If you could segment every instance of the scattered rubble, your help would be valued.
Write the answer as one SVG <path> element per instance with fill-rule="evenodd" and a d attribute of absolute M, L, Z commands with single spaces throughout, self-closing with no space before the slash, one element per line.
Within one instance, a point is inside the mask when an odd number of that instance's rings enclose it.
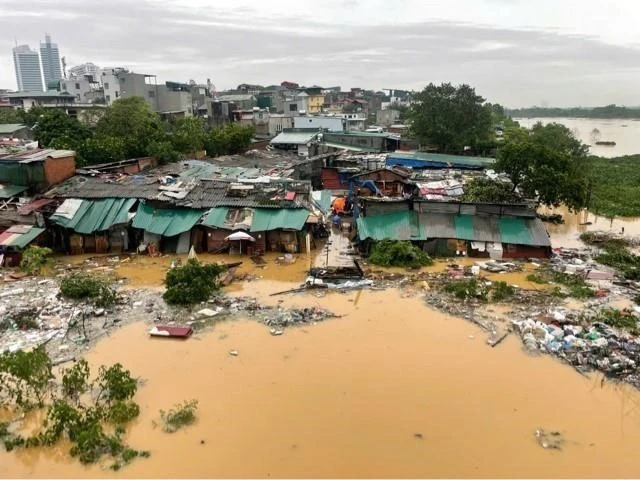
<path fill-rule="evenodd" d="M 541 428 L 540 428 L 535 431 L 535 437 L 537 442 L 542 448 L 546 449 L 561 450 L 565 443 L 565 439 L 559 431 L 547 431 Z"/>

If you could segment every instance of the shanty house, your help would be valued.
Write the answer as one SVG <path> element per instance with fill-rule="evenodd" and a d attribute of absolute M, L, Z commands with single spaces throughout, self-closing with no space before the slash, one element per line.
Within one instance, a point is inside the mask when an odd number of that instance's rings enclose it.
<path fill-rule="evenodd" d="M 369 242 L 387 239 L 412 241 L 432 255 L 452 256 L 457 254 L 475 257 L 508 258 L 548 258 L 551 252 L 551 244 L 549 236 L 542 222 L 535 215 L 535 211 L 519 205 L 502 205 L 432 202 L 413 202 L 413 210 L 405 209 L 387 213 L 361 216 L 357 220 L 358 237 L 362 243 L 363 250 L 367 250 Z"/>

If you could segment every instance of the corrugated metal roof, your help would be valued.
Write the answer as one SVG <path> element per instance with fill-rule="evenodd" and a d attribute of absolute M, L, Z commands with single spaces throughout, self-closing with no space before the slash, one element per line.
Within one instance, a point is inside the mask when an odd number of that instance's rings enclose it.
<path fill-rule="evenodd" d="M 309 211 L 305 209 L 259 209 L 254 209 L 254 215 L 250 230 L 252 232 L 269 231 L 279 229 L 285 229 L 302 230 L 309 215 Z"/>
<path fill-rule="evenodd" d="M 204 210 L 185 208 L 158 209 L 146 203 L 141 203 L 138 208 L 137 212 L 132 224 L 133 227 L 142 229 L 154 234 L 168 236 L 174 236 L 182 233 L 191 230 L 201 217 Z"/>
<path fill-rule="evenodd" d="M 0 185 L 0 198 L 4 199 L 13 197 L 18 194 L 26 190 L 28 187 L 9 184 Z"/>
<path fill-rule="evenodd" d="M 229 211 L 229 207 L 215 207 L 208 212 L 203 219 L 202 224 L 208 226 L 212 227 L 221 228 L 225 225 L 225 221 L 227 217 Z"/>
<path fill-rule="evenodd" d="M 0 246 L 10 246 L 18 248 L 24 248 L 46 230 L 29 225 L 16 225 L 11 227 L 0 235 Z"/>
<path fill-rule="evenodd" d="M 110 198 L 97 200 L 82 200 L 80 205 L 71 218 L 61 215 L 62 211 L 65 207 L 64 203 L 60 207 L 50 218 L 51 221 L 62 227 L 71 229 L 78 233 L 85 234 L 91 234 L 95 232 L 104 231 L 115 225 L 124 224 L 128 223 L 131 219 L 129 211 L 135 203 L 137 199 Z"/>
<path fill-rule="evenodd" d="M 473 215 L 463 215 L 439 213 L 421 213 L 406 210 L 404 211 L 357 218 L 358 235 L 361 240 L 369 238 L 376 240 L 388 239 L 405 240 L 424 240 L 438 238 L 447 238 L 483 242 L 506 243 L 519 245 L 542 246 L 546 247 L 551 245 L 550 239 L 542 222 L 538 219 Z"/>
<path fill-rule="evenodd" d="M 417 225 L 417 217 L 415 212 L 407 210 L 385 214 L 365 217 L 360 216 L 357 220 L 358 236 L 363 240 L 369 238 L 375 240 L 393 239 L 398 240 L 420 240 Z"/>
<path fill-rule="evenodd" d="M 295 144 L 299 145 L 308 143 L 319 133 L 315 131 L 310 132 L 283 132 L 279 134 L 271 140 L 270 144 Z"/>

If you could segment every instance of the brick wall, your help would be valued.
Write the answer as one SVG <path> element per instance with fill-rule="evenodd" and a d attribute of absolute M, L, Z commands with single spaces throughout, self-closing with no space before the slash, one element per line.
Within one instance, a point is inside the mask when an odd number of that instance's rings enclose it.
<path fill-rule="evenodd" d="M 54 158 L 47 158 L 44 163 L 45 181 L 48 186 L 59 183 L 69 178 L 75 174 L 75 156 L 66 156 L 68 157 Z"/>

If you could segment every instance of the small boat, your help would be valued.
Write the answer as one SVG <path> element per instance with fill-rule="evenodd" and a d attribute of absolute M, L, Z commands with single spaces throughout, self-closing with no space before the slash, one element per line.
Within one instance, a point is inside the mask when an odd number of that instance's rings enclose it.
<path fill-rule="evenodd" d="M 192 327 L 188 326 L 173 326 L 159 325 L 153 327 L 149 332 L 150 336 L 169 337 L 182 338 L 186 338 L 190 336 L 193 332 Z"/>
<path fill-rule="evenodd" d="M 595 143 L 596 145 L 605 146 L 615 146 L 617 142 L 613 141 L 596 141 Z"/>

